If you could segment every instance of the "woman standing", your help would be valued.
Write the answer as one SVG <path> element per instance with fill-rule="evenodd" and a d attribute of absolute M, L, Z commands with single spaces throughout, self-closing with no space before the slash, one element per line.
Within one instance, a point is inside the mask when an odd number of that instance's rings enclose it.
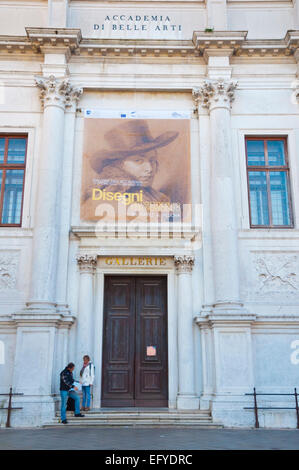
<path fill-rule="evenodd" d="M 83 366 L 80 372 L 80 376 L 81 376 L 80 382 L 82 383 L 82 395 L 83 393 L 82 408 L 83 410 L 88 411 L 90 410 L 91 392 L 91 386 L 93 385 L 95 374 L 95 369 L 93 363 L 90 361 L 90 357 L 88 355 L 84 355 L 83 360 Z"/>

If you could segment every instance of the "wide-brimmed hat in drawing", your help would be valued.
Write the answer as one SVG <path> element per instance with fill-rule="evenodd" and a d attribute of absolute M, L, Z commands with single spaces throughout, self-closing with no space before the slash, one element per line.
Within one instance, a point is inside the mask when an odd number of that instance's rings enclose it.
<path fill-rule="evenodd" d="M 122 123 L 106 133 L 104 137 L 110 148 L 100 150 L 90 157 L 90 161 L 92 168 L 98 172 L 107 164 L 107 160 L 120 159 L 150 151 L 167 145 L 177 138 L 179 133 L 175 131 L 167 131 L 154 138 L 151 134 L 147 122 L 144 120 L 130 120 L 123 121 Z"/>

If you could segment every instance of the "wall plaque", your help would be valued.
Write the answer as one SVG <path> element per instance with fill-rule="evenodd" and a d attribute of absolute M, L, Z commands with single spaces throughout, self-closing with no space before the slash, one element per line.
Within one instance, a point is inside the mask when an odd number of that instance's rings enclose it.
<path fill-rule="evenodd" d="M 147 346 L 147 356 L 156 356 L 157 354 L 156 346 Z"/>
<path fill-rule="evenodd" d="M 138 268 L 142 267 L 146 269 L 155 268 L 173 268 L 173 257 L 165 256 L 142 256 L 103 256 L 99 257 L 98 265 L 102 268 L 114 268 L 117 270 L 121 269 Z"/>
<path fill-rule="evenodd" d="M 203 8 L 194 5 L 181 7 L 168 5 L 163 8 L 154 6 L 132 6 L 124 8 L 122 5 L 118 6 L 113 6 L 108 9 L 102 6 L 92 7 L 71 6 L 70 11 L 70 27 L 80 28 L 82 32 L 83 37 L 90 38 L 115 39 L 187 39 L 192 40 L 192 35 L 194 30 L 200 30 L 204 29 L 206 21 L 206 14 Z"/>

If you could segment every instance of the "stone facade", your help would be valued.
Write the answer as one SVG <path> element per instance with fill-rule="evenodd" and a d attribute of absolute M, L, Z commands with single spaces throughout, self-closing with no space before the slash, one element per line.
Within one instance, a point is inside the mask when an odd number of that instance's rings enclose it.
<path fill-rule="evenodd" d="M 0 393 L 7 393 L 10 388 L 25 395 L 15 398 L 14 403 L 24 408 L 12 413 L 13 426 L 38 426 L 53 419 L 59 396 L 59 373 L 70 360 L 80 365 L 83 354 L 89 353 L 97 367 L 93 406 L 100 409 L 103 327 L 104 274 L 167 274 L 168 306 L 169 409 L 210 409 L 214 420 L 228 426 L 254 426 L 254 412 L 243 409 L 252 405 L 250 394 L 255 386 L 260 393 L 291 393 L 298 384 L 298 361 L 292 360 L 299 337 L 299 167 L 298 158 L 299 130 L 299 2 L 288 0 L 277 2 L 176 0 L 123 2 L 61 0 L 8 2 L 0 1 L 0 135 L 21 133 L 28 136 L 26 171 L 21 227 L 0 227 Z M 201 222 L 181 231 L 150 237 L 146 231 L 131 237 L 119 231 L 117 238 L 80 219 L 80 207 L 84 118 L 88 110 L 147 113 L 188 116 L 191 130 L 191 177 L 192 205 L 200 208 Z M 290 228 L 250 228 L 244 136 L 287 136 L 294 227 Z M 260 424 L 266 427 L 296 427 L 295 410 L 261 411 Z M 134 265 L 117 267 L 103 263 L 104 256 L 166 257 L 165 265 L 153 266 Z M 269 406 L 294 406 L 286 396 L 273 396 L 260 399 Z M 5 416 L 0 409 L 0 423 L 4 424 Z"/>

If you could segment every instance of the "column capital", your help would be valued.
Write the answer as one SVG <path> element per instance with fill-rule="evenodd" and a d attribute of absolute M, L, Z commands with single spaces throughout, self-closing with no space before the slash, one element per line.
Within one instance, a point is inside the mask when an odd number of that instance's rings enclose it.
<path fill-rule="evenodd" d="M 70 85 L 70 90 L 66 97 L 66 105 L 65 103 L 66 108 L 73 108 L 74 111 L 76 111 L 76 107 L 83 93 L 83 89 L 80 87 L 75 87 Z"/>
<path fill-rule="evenodd" d="M 88 272 L 92 274 L 96 271 L 95 270 L 97 263 L 97 256 L 95 255 L 90 255 L 87 254 L 83 255 L 79 255 L 76 257 L 77 263 L 79 267 L 80 272 Z"/>
<path fill-rule="evenodd" d="M 293 95 L 295 102 L 295 103 L 299 104 L 299 80 L 295 80 L 297 81 L 293 82 L 292 87 L 293 91 Z"/>
<path fill-rule="evenodd" d="M 182 273 L 191 273 L 194 265 L 194 256 L 190 255 L 186 255 L 180 256 L 175 255 L 174 258 L 174 263 L 177 270 L 179 274 Z"/>
<path fill-rule="evenodd" d="M 56 106 L 61 107 L 64 111 L 66 107 L 71 107 L 73 104 L 78 102 L 83 92 L 82 88 L 77 88 L 71 85 L 69 81 L 69 78 L 57 79 L 53 74 L 48 77 L 35 77 L 35 82 L 37 86 L 41 90 L 40 95 L 41 100 L 44 107 L 49 106 Z"/>
<path fill-rule="evenodd" d="M 203 85 L 192 90 L 192 95 L 196 105 L 196 107 L 203 106 L 201 107 L 206 108 L 210 111 L 216 108 L 226 108 L 230 110 L 232 103 L 234 99 L 234 92 L 237 87 L 237 81 L 225 80 L 220 78 L 218 79 L 210 79 L 204 81 Z"/>

